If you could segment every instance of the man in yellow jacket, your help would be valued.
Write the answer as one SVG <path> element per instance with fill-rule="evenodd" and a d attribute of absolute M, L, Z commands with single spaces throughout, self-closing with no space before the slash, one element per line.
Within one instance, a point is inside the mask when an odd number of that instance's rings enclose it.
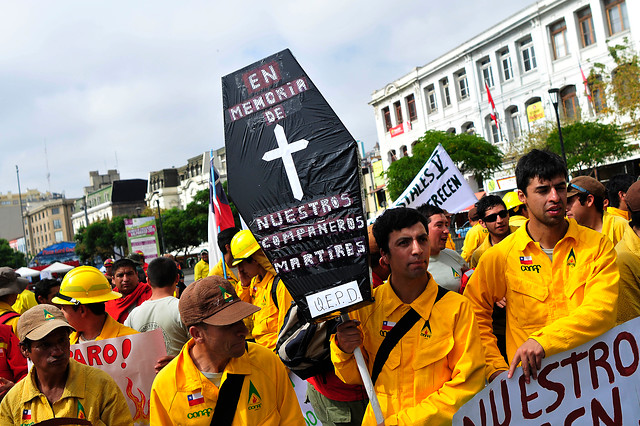
<path fill-rule="evenodd" d="M 634 318 L 640 316 L 640 182 L 636 182 L 627 189 L 626 194 L 626 201 L 625 203 L 631 218 L 629 225 L 622 239 L 615 247 L 617 254 L 617 264 L 620 270 L 619 293 L 619 299 L 617 318 L 617 324 L 621 324 Z"/>
<path fill-rule="evenodd" d="M 628 188 L 636 181 L 636 177 L 628 174 L 614 175 L 606 184 L 608 204 L 606 211 L 611 215 L 620 217 L 626 221 L 630 221 L 630 214 L 625 201 Z"/>
<path fill-rule="evenodd" d="M 200 252 L 200 261 L 195 264 L 194 271 L 194 282 L 209 275 L 209 268 L 210 270 L 209 261 L 209 255 L 208 250 L 205 249 Z"/>
<path fill-rule="evenodd" d="M 353 353 L 360 345 L 369 370 L 375 381 L 375 389 L 386 425 L 450 425 L 455 412 L 484 387 L 484 355 L 474 314 L 470 302 L 457 293 L 440 288 L 427 271 L 430 251 L 427 219 L 416 210 L 407 208 L 396 208 L 385 211 L 375 222 L 373 231 L 384 262 L 390 265 L 391 275 L 388 281 L 374 290 L 375 302 L 351 313 L 353 319 L 340 325 L 331 345 L 331 356 L 338 376 L 347 383 L 361 383 Z M 408 330 L 392 348 L 385 361 L 382 357 L 380 348 L 388 334 L 394 334 L 403 327 L 393 328 L 411 318 Z M 374 415 L 369 405 L 362 424 L 375 424 Z"/>
<path fill-rule="evenodd" d="M 567 172 L 563 160 L 557 155 L 547 151 L 533 150 L 520 159 L 516 168 L 516 179 L 520 198 L 527 207 L 530 219 L 515 232 L 484 253 L 463 294 L 472 302 L 477 317 L 487 361 L 487 379 L 492 380 L 499 374 L 508 370 L 508 378 L 512 377 L 516 367 L 521 363 L 526 383 L 536 377 L 543 358 L 578 346 L 604 333 L 615 324 L 619 276 L 612 243 L 606 236 L 577 224 L 575 220 L 565 218 L 567 194 Z M 506 296 L 507 323 L 506 338 L 509 366 L 496 347 L 496 338 L 492 332 L 492 316 L 494 304 Z"/>
<path fill-rule="evenodd" d="M 465 237 L 462 250 L 461 255 L 465 262 L 469 263 L 474 251 L 481 245 L 488 235 L 488 231 L 479 224 L 479 219 L 476 206 L 474 206 L 469 210 L 468 215 L 469 223 L 472 227 L 468 231 Z"/>
<path fill-rule="evenodd" d="M 233 257 L 231 251 L 230 245 L 233 238 L 240 230 L 236 227 L 232 227 L 221 231 L 218 235 L 217 242 L 219 248 L 223 256 L 217 264 L 212 268 L 208 275 L 217 275 L 227 279 L 230 283 L 236 287 L 236 291 L 238 292 L 239 279 L 237 277 L 232 268 Z M 223 266 L 223 261 L 224 263 L 224 269 Z M 225 270 L 226 272 L 226 278 L 225 275 Z"/>
<path fill-rule="evenodd" d="M 153 383 L 150 398 L 150 425 L 208 425 L 212 424 L 305 426 L 305 422 L 285 367 L 275 354 L 259 345 L 244 342 L 248 331 L 242 320 L 260 308 L 240 300 L 231 284 L 220 276 L 209 276 L 188 286 L 180 299 L 179 306 L 181 318 L 192 337 L 183 348 L 179 355 L 158 373 Z M 226 415 L 230 421 L 225 423 L 220 418 Z"/>
<path fill-rule="evenodd" d="M 587 176 L 578 176 L 572 180 L 569 184 L 567 192 L 567 217 L 575 219 L 580 225 L 585 226 L 606 235 L 612 242 L 614 246 L 621 240 L 624 233 L 628 227 L 628 221 L 620 217 L 611 214 L 604 210 L 604 200 L 606 196 L 606 190 L 603 184 L 591 177 Z"/>
<path fill-rule="evenodd" d="M 292 298 L 284 284 L 276 275 L 273 267 L 260 247 L 252 233 L 248 230 L 242 230 L 233 237 L 231 244 L 231 249 L 234 259 L 232 266 L 238 266 L 241 284 L 239 296 L 243 301 L 257 305 L 261 309 L 252 316 L 253 327 L 251 333 L 257 343 L 273 351 L 275 350 L 279 331 L 283 324 L 287 312 L 292 302 Z"/>

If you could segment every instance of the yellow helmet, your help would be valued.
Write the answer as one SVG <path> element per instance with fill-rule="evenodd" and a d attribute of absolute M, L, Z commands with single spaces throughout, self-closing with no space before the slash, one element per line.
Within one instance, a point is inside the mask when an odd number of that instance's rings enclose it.
<path fill-rule="evenodd" d="M 66 274 L 60 286 L 59 295 L 53 298 L 52 303 L 57 304 L 70 305 L 87 304 L 103 302 L 120 298 L 122 294 L 113 291 L 106 277 L 96 268 L 89 266 L 81 266 L 73 269 Z"/>
<path fill-rule="evenodd" d="M 519 199 L 516 191 L 513 191 L 506 193 L 503 198 L 503 202 L 505 203 L 507 210 L 511 210 L 511 209 L 521 205 L 523 204 Z"/>
<path fill-rule="evenodd" d="M 260 249 L 260 247 L 250 230 L 241 230 L 240 232 L 236 233 L 232 240 L 230 245 L 233 258 L 232 266 L 235 266 L 251 256 L 254 253 Z"/>

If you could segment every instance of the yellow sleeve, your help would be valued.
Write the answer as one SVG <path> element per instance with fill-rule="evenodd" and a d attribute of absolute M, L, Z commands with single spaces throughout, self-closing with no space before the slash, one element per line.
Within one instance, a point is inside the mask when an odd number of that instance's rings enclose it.
<path fill-rule="evenodd" d="M 468 300 L 464 300 L 459 306 L 458 314 L 453 332 L 454 345 L 447 357 L 447 364 L 452 367 L 451 379 L 443 384 L 441 388 L 424 399 L 416 406 L 404 409 L 384 420 L 388 424 L 408 425 L 425 424 L 451 424 L 453 416 L 460 407 L 468 401 L 478 392 L 483 389 L 485 382 L 484 371 L 485 373 L 484 354 L 473 310 Z"/>
<path fill-rule="evenodd" d="M 530 335 L 534 339 L 544 348 L 546 357 L 559 353 L 578 346 L 589 341 L 611 329 L 616 322 L 619 283 L 619 272 L 616 262 L 616 253 L 610 240 L 603 236 L 598 241 L 592 241 L 598 252 L 589 266 L 590 270 L 585 282 L 583 300 L 580 306 L 569 315 L 551 323 Z"/>
<path fill-rule="evenodd" d="M 335 334 L 331 336 L 330 350 L 331 352 L 331 360 L 334 365 L 336 376 L 345 383 L 350 384 L 357 384 L 361 385 L 363 384 L 357 365 L 356 360 L 354 355 L 343 352 L 337 345 L 335 341 Z M 363 346 L 360 346 L 367 365 L 368 365 L 368 353 L 364 350 Z"/>
<path fill-rule="evenodd" d="M 17 326 L 19 319 L 19 317 L 16 317 L 6 321 L 5 324 L 10 325 L 12 328 L 13 332 L 17 337 Z"/>
<path fill-rule="evenodd" d="M 110 380 L 105 383 L 104 389 L 100 391 L 105 391 L 104 395 L 113 395 L 113 398 L 103 398 L 107 402 L 102 408 L 100 418 L 106 425 L 133 425 L 133 420 L 125 399 L 121 391 L 114 380 Z"/>
<path fill-rule="evenodd" d="M 150 424 L 153 425 L 172 425 L 173 422 L 166 409 L 157 390 L 158 380 L 154 380 L 151 391 L 150 398 L 150 408 L 149 406 Z"/>
<path fill-rule="evenodd" d="M 35 298 L 35 294 L 31 291 L 26 289 L 20 293 L 16 301 L 12 306 L 12 309 L 18 313 L 18 314 L 22 314 L 32 307 L 38 304 Z"/>
<path fill-rule="evenodd" d="M 22 406 L 16 398 L 12 397 L 15 394 L 5 394 L 5 395 L 0 404 L 0 424 L 9 425 L 16 424 L 20 424 L 18 417 L 14 418 L 13 410 L 20 411 Z M 27 376 L 25 380 L 29 380 L 29 376 Z M 19 397 L 23 394 L 19 393 L 18 395 Z"/>
<path fill-rule="evenodd" d="M 506 295 L 506 286 L 504 268 L 506 261 L 499 251 L 492 249 L 483 254 L 464 291 L 464 296 L 470 300 L 477 322 L 481 340 L 485 351 L 486 365 L 486 377 L 488 378 L 497 371 L 509 370 L 507 365 L 497 346 L 497 339 L 493 332 L 493 322 L 492 318 L 494 303 Z"/>
<path fill-rule="evenodd" d="M 462 250 L 461 255 L 466 262 L 469 263 L 472 255 L 475 250 L 484 240 L 487 231 L 480 224 L 476 224 L 466 234 Z"/>

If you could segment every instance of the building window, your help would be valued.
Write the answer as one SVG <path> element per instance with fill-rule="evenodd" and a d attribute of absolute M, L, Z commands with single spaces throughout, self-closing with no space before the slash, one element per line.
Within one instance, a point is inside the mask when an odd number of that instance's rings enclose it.
<path fill-rule="evenodd" d="M 580 37 L 581 46 L 586 47 L 591 45 L 595 43 L 595 36 L 592 17 L 590 7 L 586 7 L 576 12 L 576 15 L 578 22 Z"/>
<path fill-rule="evenodd" d="M 55 242 L 58 243 L 63 241 L 63 232 L 61 231 L 56 231 L 55 234 Z"/>
<path fill-rule="evenodd" d="M 414 95 L 413 93 L 405 98 L 407 110 L 409 115 L 409 121 L 413 121 L 417 120 L 417 114 Z"/>
<path fill-rule="evenodd" d="M 406 157 L 410 154 L 408 154 L 408 150 L 406 145 L 404 145 L 400 147 L 400 156 L 402 157 Z"/>
<path fill-rule="evenodd" d="M 465 122 L 461 127 L 461 133 L 474 134 L 475 134 L 475 130 L 474 123 L 472 122 Z"/>
<path fill-rule="evenodd" d="M 519 138 L 521 134 L 521 129 L 519 112 L 517 107 L 513 106 L 507 110 L 508 128 L 511 136 L 511 140 Z"/>
<path fill-rule="evenodd" d="M 566 24 L 564 19 L 563 19 L 549 26 L 550 36 L 551 36 L 552 50 L 554 59 L 558 59 L 568 55 L 568 49 L 566 35 L 567 31 Z"/>
<path fill-rule="evenodd" d="M 392 163 L 396 161 L 397 159 L 396 151 L 392 149 L 388 153 L 388 159 L 389 163 Z"/>
<path fill-rule="evenodd" d="M 538 67 L 537 66 L 534 48 L 531 36 L 529 36 L 519 42 L 522 64 L 522 68 L 524 72 L 528 72 Z"/>
<path fill-rule="evenodd" d="M 499 52 L 503 81 L 510 81 L 513 77 L 513 72 L 511 59 L 508 48 Z"/>
<path fill-rule="evenodd" d="M 398 101 L 393 104 L 395 113 L 396 120 L 396 124 L 401 124 L 403 121 L 402 111 L 401 107 L 401 103 L 402 102 Z"/>
<path fill-rule="evenodd" d="M 52 215 L 56 215 L 60 213 L 60 209 L 57 207 L 55 207 L 51 209 L 51 213 Z"/>
<path fill-rule="evenodd" d="M 490 88 L 494 87 L 494 82 L 490 60 L 487 56 L 487 58 L 481 60 L 479 63 L 482 79 L 482 83 L 481 85 L 483 91 L 486 83 Z"/>
<path fill-rule="evenodd" d="M 58 219 L 54 219 L 53 222 L 53 228 L 56 229 L 61 229 L 61 221 Z"/>
<path fill-rule="evenodd" d="M 427 102 L 428 112 L 431 113 L 437 111 L 437 107 L 436 96 L 434 85 L 429 85 L 425 90 Z"/>
<path fill-rule="evenodd" d="M 492 118 L 491 115 L 487 115 L 485 119 L 487 126 L 488 134 L 490 135 L 491 141 L 492 143 L 496 144 L 500 142 L 500 138 L 498 129 L 495 122 Z"/>
<path fill-rule="evenodd" d="M 593 107 L 596 114 L 601 113 L 606 107 L 606 100 L 604 96 L 604 83 L 600 75 L 589 76 L 588 80 L 589 94 L 590 92 Z"/>
<path fill-rule="evenodd" d="M 572 85 L 573 86 L 568 86 L 561 90 L 561 96 L 563 113 L 565 118 L 569 120 L 574 120 L 578 118 L 579 110 L 578 100 L 576 94 L 576 87 Z"/>
<path fill-rule="evenodd" d="M 609 35 L 613 35 L 629 28 L 628 18 L 626 4 L 625 0 L 604 0 L 605 12 Z"/>
<path fill-rule="evenodd" d="M 459 100 L 464 100 L 469 98 L 469 91 L 467 79 L 466 74 L 466 70 L 462 69 L 455 74 L 455 78 L 457 83 L 457 87 L 458 95 Z"/>
<path fill-rule="evenodd" d="M 385 127 L 385 131 L 389 131 L 392 127 L 390 112 L 389 107 L 386 107 L 382 109 L 382 113 Z"/>
<path fill-rule="evenodd" d="M 450 106 L 451 104 L 451 100 L 449 87 L 448 78 L 443 78 L 445 79 L 440 80 L 440 83 L 443 101 L 445 107 Z"/>

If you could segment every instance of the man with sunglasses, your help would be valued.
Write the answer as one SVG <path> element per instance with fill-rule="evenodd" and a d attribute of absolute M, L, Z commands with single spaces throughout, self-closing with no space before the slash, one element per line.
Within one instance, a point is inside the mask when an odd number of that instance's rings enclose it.
<path fill-rule="evenodd" d="M 621 240 L 624 233 L 628 227 L 628 223 L 625 219 L 610 214 L 604 210 L 604 200 L 606 196 L 606 190 L 604 185 L 592 177 L 586 176 L 578 176 L 571 181 L 568 187 L 567 194 L 567 217 L 573 218 L 581 225 L 590 228 L 607 236 L 613 242 L 614 246 Z"/>
<path fill-rule="evenodd" d="M 480 225 L 488 231 L 489 235 L 479 247 L 473 253 L 470 264 L 473 269 L 477 266 L 480 258 L 488 249 L 506 238 L 509 234 L 518 228 L 509 224 L 510 220 L 509 213 L 503 200 L 499 197 L 495 195 L 489 195 L 482 198 L 475 204 L 478 212 Z"/>
<path fill-rule="evenodd" d="M 607 331 L 615 325 L 619 274 L 613 245 L 608 238 L 565 217 L 567 197 L 567 171 L 563 160 L 557 154 L 534 149 L 519 160 L 515 170 L 519 198 L 526 205 L 530 219 L 515 232 L 484 253 L 463 294 L 471 300 L 478 322 L 487 362 L 486 374 L 490 381 L 508 369 L 508 378 L 512 377 L 517 366 L 521 363 L 525 382 L 530 384 L 530 376 L 535 380 L 543 358 L 574 348 L 591 340 Z M 509 365 L 498 350 L 492 327 L 492 316 L 495 303 L 506 297 L 506 345 Z"/>

